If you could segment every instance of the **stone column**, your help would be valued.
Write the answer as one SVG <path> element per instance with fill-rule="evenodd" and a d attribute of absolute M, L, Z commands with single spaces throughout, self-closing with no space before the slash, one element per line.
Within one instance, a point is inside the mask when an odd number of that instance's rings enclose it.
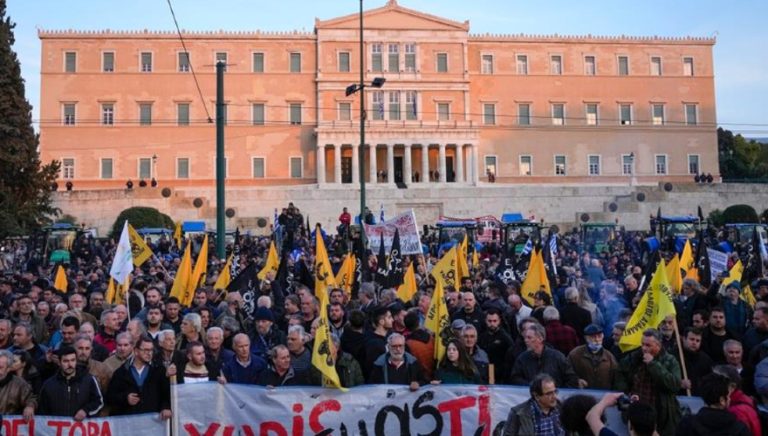
<path fill-rule="evenodd" d="M 447 180 L 446 173 L 446 144 L 442 142 L 439 146 L 439 182 L 444 184 Z"/>
<path fill-rule="evenodd" d="M 406 143 L 404 146 L 404 174 L 403 176 L 405 184 L 410 185 L 412 182 L 412 167 L 411 144 Z"/>
<path fill-rule="evenodd" d="M 457 166 L 456 175 L 456 183 L 464 183 L 464 169 L 463 148 L 463 144 L 456 144 L 455 150 L 456 156 L 456 168 Z"/>
<path fill-rule="evenodd" d="M 318 145 L 316 150 L 317 158 L 317 163 L 316 168 L 318 185 L 320 186 L 326 184 L 326 175 L 325 152 L 325 145 Z"/>
<path fill-rule="evenodd" d="M 476 186 L 479 182 L 479 171 L 478 164 L 479 166 L 478 157 L 478 147 L 477 143 L 471 143 L 472 165 L 472 183 Z"/>
<path fill-rule="evenodd" d="M 352 144 L 352 185 L 359 183 L 359 144 Z"/>
<path fill-rule="evenodd" d="M 340 144 L 334 144 L 334 184 L 341 184 L 342 182 L 341 160 L 342 150 L 341 151 L 342 145 Z"/>
<path fill-rule="evenodd" d="M 429 144 L 425 142 L 422 146 L 422 164 L 421 183 L 429 183 L 430 180 L 429 175 L 429 162 L 428 158 Z"/>
<path fill-rule="evenodd" d="M 394 143 L 388 143 L 387 146 L 387 184 L 392 185 L 394 184 Z"/>
<path fill-rule="evenodd" d="M 369 144 L 369 153 L 370 151 L 369 158 L 369 184 L 377 184 L 377 171 L 376 148 L 376 144 Z"/>

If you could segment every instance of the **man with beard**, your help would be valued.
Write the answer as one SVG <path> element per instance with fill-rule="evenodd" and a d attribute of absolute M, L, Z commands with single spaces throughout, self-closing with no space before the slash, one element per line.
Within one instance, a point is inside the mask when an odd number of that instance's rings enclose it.
<path fill-rule="evenodd" d="M 182 320 L 180 316 L 180 304 L 179 300 L 175 297 L 169 297 L 165 305 L 165 322 L 168 323 L 177 335 L 181 332 L 181 324 Z"/>
<path fill-rule="evenodd" d="M 702 334 L 701 329 L 690 327 L 685 331 L 683 345 L 683 349 L 686 371 L 688 378 L 681 381 L 681 396 L 689 389 L 693 395 L 698 396 L 700 395 L 699 389 L 701 380 L 708 374 L 712 372 L 713 363 L 710 357 L 706 354 L 700 351 Z"/>
<path fill-rule="evenodd" d="M 77 359 L 77 364 L 87 370 L 89 374 L 93 376 L 98 381 L 101 392 L 106 392 L 111 377 L 111 373 L 108 368 L 104 363 L 92 359 L 92 341 L 88 336 L 80 335 L 75 339 L 75 348 Z"/>
<path fill-rule="evenodd" d="M 514 342 L 511 337 L 502 326 L 502 317 L 501 310 L 495 307 L 491 307 L 486 312 L 486 328 L 484 332 L 480 334 L 479 341 L 480 346 L 487 354 L 490 364 L 494 364 L 494 380 L 499 382 L 503 376 L 507 373 L 507 366 L 505 362 L 505 357 L 507 350 L 511 347 Z"/>
<path fill-rule="evenodd" d="M 405 351 L 405 338 L 398 333 L 392 333 L 387 339 L 387 351 L 381 355 L 375 360 L 370 378 L 370 383 L 379 384 L 409 385 L 411 391 L 418 390 L 421 385 L 425 380 L 420 365 L 413 356 Z"/>
<path fill-rule="evenodd" d="M 206 359 L 205 347 L 201 342 L 193 341 L 186 346 L 186 362 L 179 368 L 177 380 L 179 384 L 191 384 L 218 380 L 220 373 L 218 368 L 210 364 Z"/>
<path fill-rule="evenodd" d="M 346 324 L 344 307 L 341 302 L 335 302 L 329 304 L 328 315 L 330 332 L 337 335 L 340 339 L 343 335 Z"/>
<path fill-rule="evenodd" d="M 373 310 L 371 319 L 373 326 L 373 330 L 368 332 L 365 347 L 365 353 L 366 359 L 363 368 L 364 373 L 370 378 L 374 363 L 379 357 L 386 352 L 386 340 L 392 328 L 393 319 L 388 309 L 384 307 L 378 307 Z"/>
<path fill-rule="evenodd" d="M 157 305 L 146 308 L 146 333 L 154 340 L 156 340 L 159 333 L 164 330 L 171 329 L 170 325 L 163 322 L 163 311 L 159 305 Z"/>
<path fill-rule="evenodd" d="M 485 317 L 483 311 L 478 307 L 475 295 L 471 292 L 462 292 L 461 296 L 463 307 L 452 314 L 451 320 L 461 319 L 467 324 L 474 326 L 478 332 L 482 332 L 485 328 Z"/>
<path fill-rule="evenodd" d="M 726 329 L 726 319 L 724 309 L 719 306 L 713 308 L 710 313 L 709 321 L 709 325 L 702 335 L 701 350 L 707 354 L 716 364 L 720 364 L 725 363 L 725 355 L 723 351 L 724 342 L 730 339 L 735 339 L 734 335 Z"/>
<path fill-rule="evenodd" d="M 254 314 L 255 329 L 251 341 L 251 352 L 266 361 L 268 358 L 268 351 L 277 345 L 286 344 L 287 339 L 285 334 L 274 326 L 274 316 L 271 310 L 265 307 L 259 307 Z"/>
<path fill-rule="evenodd" d="M 42 415 L 71 417 L 76 421 L 81 421 L 88 417 L 96 416 L 104 405 L 102 395 L 97 382 L 85 369 L 78 367 L 76 351 L 70 347 L 65 347 L 57 351 L 61 366 L 54 376 L 45 381 L 40 392 L 38 413 Z"/>

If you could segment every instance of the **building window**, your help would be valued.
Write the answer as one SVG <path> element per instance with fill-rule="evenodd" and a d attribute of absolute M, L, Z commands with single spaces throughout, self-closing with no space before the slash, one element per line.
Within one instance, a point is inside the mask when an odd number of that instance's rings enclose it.
<path fill-rule="evenodd" d="M 620 125 L 632 125 L 632 104 L 619 104 Z"/>
<path fill-rule="evenodd" d="M 530 104 L 526 103 L 518 104 L 518 125 L 531 125 L 531 121 Z"/>
<path fill-rule="evenodd" d="M 697 104 L 685 104 L 685 119 L 686 125 L 697 125 Z"/>
<path fill-rule="evenodd" d="M 114 72 L 114 52 L 102 52 L 102 72 Z"/>
<path fill-rule="evenodd" d="M 177 103 L 177 125 L 182 126 L 188 126 L 190 123 L 190 103 Z"/>
<path fill-rule="evenodd" d="M 252 105 L 252 125 L 265 125 L 265 105 L 262 103 L 256 103 Z"/>
<path fill-rule="evenodd" d="M 634 172 L 634 155 L 622 155 L 622 175 L 632 175 Z"/>
<path fill-rule="evenodd" d="M 497 157 L 495 156 L 490 156 L 486 155 L 484 161 L 485 159 L 485 174 L 488 175 L 498 176 L 497 169 Z"/>
<path fill-rule="evenodd" d="M 76 105 L 72 103 L 68 103 L 63 105 L 63 125 L 76 125 Z"/>
<path fill-rule="evenodd" d="M 303 163 L 301 157 L 290 157 L 290 177 L 296 179 L 303 178 Z"/>
<path fill-rule="evenodd" d="M 655 158 L 655 170 L 657 175 L 663 175 L 667 174 L 667 156 L 665 155 L 656 155 Z"/>
<path fill-rule="evenodd" d="M 448 71 L 448 54 L 446 53 L 437 53 L 437 72 L 440 73 L 447 73 Z"/>
<path fill-rule="evenodd" d="M 252 72 L 257 73 L 264 73 L 264 53 L 260 52 L 256 52 L 252 54 Z"/>
<path fill-rule="evenodd" d="M 519 175 L 524 176 L 532 176 L 532 156 L 528 155 L 521 155 L 519 161 L 520 161 L 519 170 Z"/>
<path fill-rule="evenodd" d="M 562 75 L 563 72 L 562 57 L 561 55 L 552 55 L 550 58 L 550 68 L 551 74 L 556 75 Z"/>
<path fill-rule="evenodd" d="M 77 52 L 65 52 L 65 73 L 75 73 L 77 66 Z"/>
<path fill-rule="evenodd" d="M 694 67 L 693 58 L 691 57 L 684 57 L 683 60 L 683 75 L 688 76 L 694 76 Z"/>
<path fill-rule="evenodd" d="M 388 72 L 395 73 L 399 72 L 399 64 L 400 60 L 399 55 L 399 44 L 388 44 Z"/>
<path fill-rule="evenodd" d="M 138 179 L 149 179 L 152 177 L 151 158 L 138 158 Z"/>
<path fill-rule="evenodd" d="M 565 105 L 561 103 L 551 104 L 551 108 L 552 124 L 555 125 L 565 125 Z"/>
<path fill-rule="evenodd" d="M 153 61 L 151 52 L 140 52 L 140 72 L 152 72 L 152 61 Z"/>
<path fill-rule="evenodd" d="M 416 48 L 415 44 L 411 43 L 409 44 L 405 44 L 405 70 L 408 72 L 416 72 Z"/>
<path fill-rule="evenodd" d="M 600 163 L 600 155 L 588 155 L 588 171 L 590 176 L 595 176 L 600 175 L 601 166 Z"/>
<path fill-rule="evenodd" d="M 383 72 L 382 48 L 382 44 L 376 43 L 371 45 L 371 57 L 372 55 L 371 64 L 371 70 L 374 72 Z"/>
<path fill-rule="evenodd" d="M 114 125 L 114 104 L 110 103 L 105 103 L 101 105 L 102 107 L 102 125 Z"/>
<path fill-rule="evenodd" d="M 418 116 L 417 109 L 417 95 L 416 91 L 406 91 L 406 120 L 417 120 Z"/>
<path fill-rule="evenodd" d="M 688 168 L 689 174 L 699 174 L 700 170 L 699 163 L 699 159 L 700 161 L 699 155 L 689 155 L 688 158 Z"/>
<path fill-rule="evenodd" d="M 215 54 L 214 69 L 218 63 L 222 63 L 224 64 L 223 69 L 224 72 L 227 72 L 228 68 L 227 64 L 228 60 L 228 54 L 225 52 L 216 52 Z"/>
<path fill-rule="evenodd" d="M 152 103 L 140 103 L 139 106 L 139 117 L 140 125 L 145 126 L 152 124 Z"/>
<path fill-rule="evenodd" d="M 586 119 L 586 124 L 594 126 L 598 124 L 598 104 L 594 103 L 589 103 L 585 105 Z"/>
<path fill-rule="evenodd" d="M 440 121 L 449 121 L 450 119 L 450 104 L 448 103 L 437 103 L 437 107 L 438 119 Z"/>
<path fill-rule="evenodd" d="M 350 72 L 350 52 L 339 52 L 338 57 L 338 72 Z"/>
<path fill-rule="evenodd" d="M 372 100 L 373 120 L 384 120 L 384 93 L 381 91 L 374 91 L 372 94 Z"/>
<path fill-rule="evenodd" d="M 299 103 L 290 103 L 290 125 L 300 125 L 302 122 L 302 105 Z"/>
<path fill-rule="evenodd" d="M 562 155 L 557 155 L 554 157 L 555 175 L 560 175 L 565 176 L 566 174 L 566 156 Z"/>
<path fill-rule="evenodd" d="M 388 92 L 389 96 L 389 120 L 400 120 L 401 116 L 400 98 L 400 94 L 398 91 Z"/>
<path fill-rule="evenodd" d="M 629 60 L 627 56 L 618 56 L 618 75 L 622 76 L 626 76 L 629 75 Z"/>
<path fill-rule="evenodd" d="M 517 55 L 516 60 L 517 74 L 522 75 L 527 75 L 528 73 L 528 59 L 527 55 Z"/>
<path fill-rule="evenodd" d="M 651 57 L 651 67 L 650 74 L 653 76 L 661 76 L 662 74 L 662 62 L 661 57 L 656 56 L 652 56 L 654 57 Z"/>
<path fill-rule="evenodd" d="M 341 121 L 351 121 L 351 103 L 347 102 L 343 102 L 339 103 L 339 108 L 338 119 Z"/>
<path fill-rule="evenodd" d="M 596 61 L 595 56 L 585 56 L 584 59 L 585 71 L 585 75 L 589 75 L 593 76 L 596 75 Z"/>
<path fill-rule="evenodd" d="M 182 179 L 189 179 L 189 167 L 190 165 L 189 158 L 177 158 L 177 178 Z"/>
<path fill-rule="evenodd" d="M 188 72 L 191 70 L 190 63 L 190 57 L 188 52 L 179 52 L 177 56 L 178 56 L 178 72 Z"/>
<path fill-rule="evenodd" d="M 488 54 L 484 54 L 481 58 L 481 74 L 494 74 L 494 60 L 493 55 Z"/>
<path fill-rule="evenodd" d="M 486 125 L 496 125 L 495 114 L 495 108 L 496 108 L 495 104 L 489 103 L 483 104 L 483 123 Z"/>
<path fill-rule="evenodd" d="M 265 157 L 253 157 L 252 162 L 252 174 L 253 178 L 265 178 Z"/>
<path fill-rule="evenodd" d="M 102 158 L 100 164 L 100 179 L 112 179 L 114 175 L 113 172 L 113 158 Z"/>
<path fill-rule="evenodd" d="M 63 158 L 62 161 L 62 175 L 63 179 L 74 179 L 75 175 L 75 160 L 72 158 Z"/>
<path fill-rule="evenodd" d="M 665 109 L 663 104 L 652 104 L 652 125 L 665 125 Z"/>
<path fill-rule="evenodd" d="M 297 53 L 293 52 L 295 53 L 290 53 L 290 72 L 293 73 L 300 73 L 301 71 L 301 53 Z"/>

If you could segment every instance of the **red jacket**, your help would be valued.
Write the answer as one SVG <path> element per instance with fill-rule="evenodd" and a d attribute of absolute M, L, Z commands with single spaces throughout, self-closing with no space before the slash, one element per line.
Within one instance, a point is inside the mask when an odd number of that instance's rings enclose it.
<path fill-rule="evenodd" d="M 735 389 L 730 396 L 730 404 L 728 411 L 735 415 L 737 419 L 745 424 L 754 436 L 758 436 L 762 435 L 761 423 L 760 422 L 753 399 L 745 394 L 739 389 Z"/>
<path fill-rule="evenodd" d="M 546 342 L 566 356 L 576 347 L 579 346 L 579 340 L 575 330 L 571 327 L 563 324 L 558 320 L 552 320 L 545 323 L 546 338 Z"/>

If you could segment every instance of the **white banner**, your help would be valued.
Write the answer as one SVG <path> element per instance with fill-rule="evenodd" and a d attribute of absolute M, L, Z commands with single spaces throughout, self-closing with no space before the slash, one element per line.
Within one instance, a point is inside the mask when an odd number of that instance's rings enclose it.
<path fill-rule="evenodd" d="M 368 247 L 374 254 L 378 254 L 382 233 L 384 237 L 385 252 L 389 253 L 396 228 L 399 232 L 400 241 L 401 247 L 401 254 L 409 255 L 422 253 L 420 239 L 415 215 L 412 209 L 409 211 L 391 218 L 382 224 L 370 225 L 365 225 L 366 238 L 368 242 Z"/>
<path fill-rule="evenodd" d="M 500 434 L 511 407 L 528 400 L 530 395 L 527 387 L 460 385 L 426 386 L 413 393 L 406 386 L 371 385 L 353 388 L 344 393 L 334 389 L 287 387 L 270 390 L 254 386 L 229 384 L 203 383 L 176 386 L 180 407 L 177 414 L 180 434 L 192 436 L 258 435 L 281 436 L 302 434 L 369 435 L 379 436 L 429 434 L 490 436 Z M 620 434 L 627 433 L 617 410 L 612 408 L 607 411 L 608 426 Z M 575 393 L 592 395 L 599 399 L 604 392 L 583 390 L 561 390 L 561 400 Z M 681 402 L 695 411 L 702 405 L 698 398 L 681 398 Z"/>
<path fill-rule="evenodd" d="M 720 251 L 707 248 L 708 255 L 710 263 L 711 280 L 715 281 L 718 275 L 725 271 L 728 271 L 727 264 L 728 259 L 728 255 Z"/>
<path fill-rule="evenodd" d="M 27 423 L 22 416 L 2 416 L 1 434 L 19 436 L 54 436 L 71 435 L 104 436 L 108 435 L 133 436 L 164 435 L 169 434 L 169 422 L 159 420 L 159 414 L 148 414 L 89 419 L 79 422 L 67 417 L 36 416 Z"/>

